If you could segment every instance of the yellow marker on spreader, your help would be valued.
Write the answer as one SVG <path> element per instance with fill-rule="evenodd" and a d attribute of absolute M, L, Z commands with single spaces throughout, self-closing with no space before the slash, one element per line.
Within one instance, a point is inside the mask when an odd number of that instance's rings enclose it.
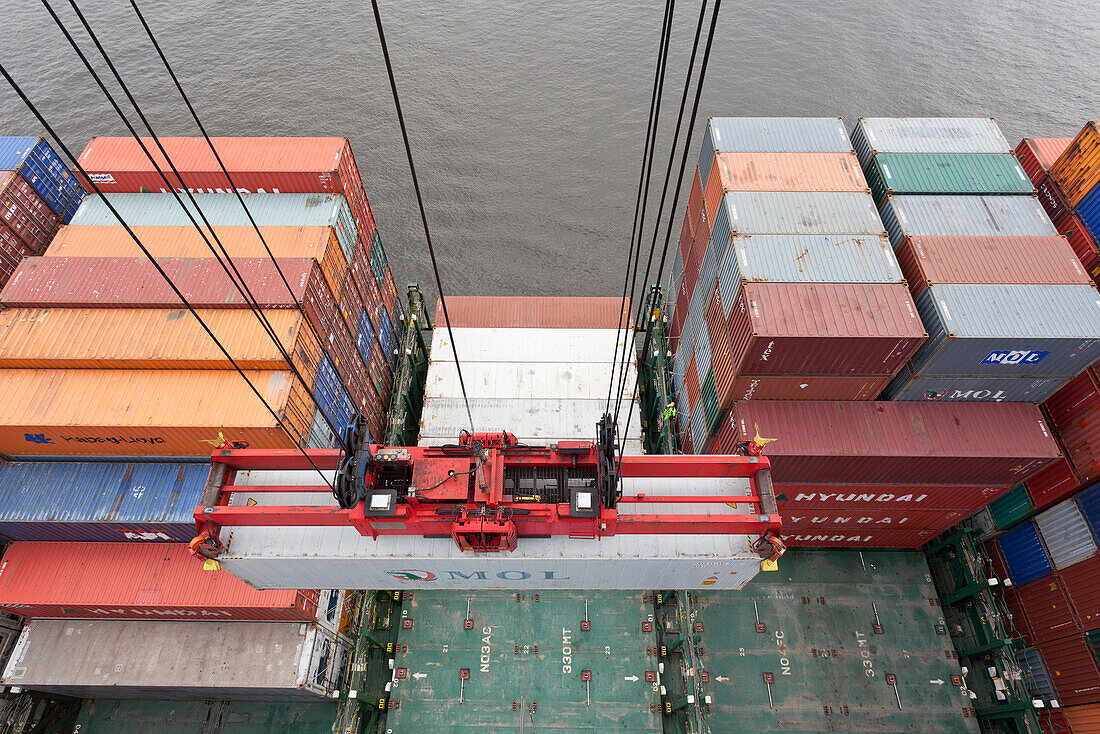
<path fill-rule="evenodd" d="M 220 564 L 217 560 L 213 559 L 205 559 L 204 562 L 203 567 L 205 571 L 216 571 L 220 570 Z"/>

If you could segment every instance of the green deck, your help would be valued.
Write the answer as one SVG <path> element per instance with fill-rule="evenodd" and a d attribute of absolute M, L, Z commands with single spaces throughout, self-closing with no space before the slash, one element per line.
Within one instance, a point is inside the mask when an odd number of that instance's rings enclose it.
<path fill-rule="evenodd" d="M 385 729 L 394 732 L 514 732 L 550 730 L 574 732 L 657 732 L 661 729 L 658 692 L 645 679 L 646 670 L 656 670 L 656 658 L 646 650 L 656 645 L 654 632 L 643 632 L 643 624 L 651 622 L 654 608 L 641 592 L 554 592 L 520 593 L 497 592 L 480 593 L 417 592 L 404 604 L 405 617 L 412 621 L 412 629 L 401 629 L 395 667 L 407 669 L 407 677 L 396 684 Z M 591 631 L 580 630 L 587 600 Z M 468 597 L 473 630 L 463 630 Z M 591 670 L 590 697 L 582 680 L 582 670 Z M 469 668 L 471 677 L 459 689 L 461 668 Z"/>
<path fill-rule="evenodd" d="M 330 734 L 338 706 L 333 702 L 308 703 L 166 701 L 118 700 L 100 699 L 88 702 L 81 710 L 74 731 L 84 734 L 116 734 L 146 732 L 153 734 L 291 734 Z"/>
<path fill-rule="evenodd" d="M 951 676 L 961 674 L 949 637 L 943 632 L 940 606 L 922 553 L 884 552 L 791 552 L 781 561 L 779 573 L 761 574 L 740 593 L 698 593 L 696 621 L 703 623 L 701 660 L 711 679 L 704 689 L 713 698 L 707 722 L 714 732 L 920 732 L 924 734 L 979 731 L 960 686 L 951 684 Z M 875 634 L 875 604 L 884 634 Z M 772 673 L 771 703 L 763 673 Z M 897 676 L 897 689 L 885 682 L 888 673 Z M 757 613 L 766 632 L 756 631 Z"/>

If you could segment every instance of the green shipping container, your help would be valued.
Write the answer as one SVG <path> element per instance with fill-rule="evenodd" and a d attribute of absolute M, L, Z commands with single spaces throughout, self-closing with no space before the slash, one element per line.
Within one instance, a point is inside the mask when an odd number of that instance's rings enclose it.
<path fill-rule="evenodd" d="M 336 703 L 215 701 L 161 700 L 120 700 L 98 699 L 83 705 L 74 730 L 84 734 L 199 734 L 204 731 L 225 734 L 330 734 L 338 713 Z"/>
<path fill-rule="evenodd" d="M 893 194 L 993 194 L 1016 195 L 1032 193 L 1035 188 L 1013 154 L 967 153 L 881 153 L 874 156 L 865 171 L 868 183 L 877 204 L 881 205 L 886 196 Z"/>
<path fill-rule="evenodd" d="M 991 502 L 988 507 L 996 528 L 1001 531 L 1009 528 L 1030 514 L 1033 509 L 1032 503 L 1025 486 L 1021 483 L 1005 494 Z"/>

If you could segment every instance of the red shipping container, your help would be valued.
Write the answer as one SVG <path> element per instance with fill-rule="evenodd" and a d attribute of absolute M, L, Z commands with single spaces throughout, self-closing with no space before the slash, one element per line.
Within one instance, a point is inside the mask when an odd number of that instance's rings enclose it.
<path fill-rule="evenodd" d="M 617 329 L 630 323 L 631 303 L 629 297 L 625 302 L 619 297 L 505 297 L 449 296 L 447 302 L 451 325 L 456 328 L 553 328 L 588 329 Z M 434 325 L 440 328 L 448 323 L 437 300 Z"/>
<path fill-rule="evenodd" d="M 1069 734 L 1078 733 L 1083 734 L 1100 732 L 1100 704 L 1090 704 L 1092 705 L 1074 706 L 1064 709 L 1060 712 L 1073 730 Z M 1061 734 L 1071 730 L 1065 729 Z"/>
<path fill-rule="evenodd" d="M 703 208 L 703 191 L 698 166 L 696 166 L 687 202 L 685 216 L 693 238 L 698 230 L 698 226 Z"/>
<path fill-rule="evenodd" d="M 692 355 L 684 378 L 683 392 L 687 399 L 687 406 L 689 410 L 693 409 L 699 400 L 700 394 L 700 383 L 697 364 L 694 355 Z"/>
<path fill-rule="evenodd" d="M 1033 506 L 1037 509 L 1045 508 L 1076 492 L 1081 485 L 1074 474 L 1072 465 L 1063 457 L 1030 478 L 1025 483 L 1028 494 L 1032 501 Z"/>
<path fill-rule="evenodd" d="M 1057 709 L 1045 708 L 1036 712 L 1043 734 L 1075 734 L 1068 724 L 1062 709 Z M 1082 734 L 1087 734 L 1089 730 L 1085 730 Z"/>
<path fill-rule="evenodd" d="M 373 235 L 375 227 L 348 139 L 335 137 L 213 137 L 212 141 L 238 189 L 243 192 L 270 193 L 338 193 L 346 196 L 361 235 Z M 133 137 L 96 137 L 89 142 L 80 156 L 80 163 L 104 193 L 124 192 L 165 191 L 164 181 Z M 228 181 L 205 139 L 198 137 L 163 137 L 159 139 L 188 188 L 195 193 L 215 193 L 232 191 Z M 142 138 L 143 142 L 163 170 L 168 170 L 167 164 L 151 138 Z"/>
<path fill-rule="evenodd" d="M 1041 642 L 1078 634 L 1079 630 L 1070 601 L 1067 597 L 1062 581 L 1056 576 L 1049 576 L 1016 588 L 1019 601 L 1027 616 L 1030 629 L 1035 639 Z"/>
<path fill-rule="evenodd" d="M 5 226 L 0 226 L 0 288 L 5 284 L 23 259 L 29 254 L 25 246 L 12 231 Z"/>
<path fill-rule="evenodd" d="M 778 439 L 764 450 L 771 464 L 775 484 L 875 484 L 890 483 L 967 484 L 1011 487 L 1056 460 L 1060 453 L 1036 405 L 1007 403 L 822 402 L 800 401 L 749 401 L 733 405 L 719 435 L 724 453 L 731 453 L 738 442 L 752 438 L 758 425 L 761 436 Z"/>
<path fill-rule="evenodd" d="M 1088 483 L 1100 476 L 1100 390 L 1095 373 L 1090 369 L 1073 380 L 1047 400 L 1043 406 L 1049 416 L 1073 471 L 1080 483 Z"/>
<path fill-rule="evenodd" d="M 1100 406 L 1100 385 L 1094 372 L 1090 369 L 1073 379 L 1050 397 L 1043 405 L 1052 422 L 1054 429 L 1059 432 L 1073 421 Z"/>
<path fill-rule="evenodd" d="M 836 509 L 813 509 L 800 507 L 797 502 L 787 502 L 779 501 L 778 506 L 785 531 L 813 530 L 820 527 L 843 528 L 859 532 L 886 530 L 934 530 L 939 532 L 959 523 L 969 515 L 966 511 L 948 510 L 860 509 L 856 511 L 847 511 Z"/>
<path fill-rule="evenodd" d="M 23 243 L 30 253 L 36 254 L 44 250 L 56 232 L 60 223 L 58 217 L 27 180 L 23 176 L 11 171 L 0 171 L 0 226 L 6 225 Z"/>
<path fill-rule="evenodd" d="M 891 381 L 891 377 L 863 376 L 840 377 L 836 376 L 807 376 L 753 375 L 736 377 L 731 384 L 719 377 L 720 364 L 714 364 L 720 403 L 724 407 L 741 400 L 806 400 L 819 401 L 826 400 L 867 401 L 876 399 Z M 712 360 L 719 360 L 712 341 Z"/>
<path fill-rule="evenodd" d="M 1076 619 L 1082 630 L 1089 631 L 1100 629 L 1100 556 L 1094 556 L 1069 566 L 1059 572 L 1063 586 L 1072 604 Z"/>
<path fill-rule="evenodd" d="M 672 312 L 672 318 L 669 324 L 669 340 L 674 354 L 678 347 L 680 337 L 683 331 L 684 321 L 684 311 L 686 311 L 686 307 L 681 311 L 678 301 Z"/>
<path fill-rule="evenodd" d="M 693 239 L 693 231 L 689 213 L 685 212 L 680 235 L 678 242 L 680 250 L 681 262 L 686 263 L 692 247 Z"/>
<path fill-rule="evenodd" d="M 782 530 L 783 541 L 790 547 L 842 548 L 850 550 L 857 547 L 868 548 L 893 548 L 912 549 L 919 548 L 941 533 L 936 530 L 917 530 L 871 529 L 839 527 L 841 528 L 816 528 L 812 530 Z"/>
<path fill-rule="evenodd" d="M 317 591 L 276 590 L 258 591 L 226 572 L 206 572 L 185 544 L 15 542 L 8 548 L 0 565 L 0 609 L 27 618 L 70 618 L 311 621 L 317 617 L 319 595 Z"/>
<path fill-rule="evenodd" d="M 1065 238 L 1060 236 L 998 236 L 994 237 L 972 236 L 906 237 L 896 250 L 897 258 L 914 297 L 930 284 L 1010 283 L 1033 284 L 1091 284 L 1092 280 Z"/>
<path fill-rule="evenodd" d="M 713 219 L 704 208 L 700 212 L 695 226 L 692 247 L 692 258 L 694 262 L 698 264 L 696 270 L 703 263 L 704 256 L 709 245 L 710 239 L 711 227 L 713 223 Z"/>
<path fill-rule="evenodd" d="M 938 485 L 790 484 L 778 483 L 773 486 L 777 498 L 798 507 L 855 511 L 888 509 L 892 510 L 905 509 L 917 511 L 930 510 L 953 510 L 971 513 L 1007 491 L 1004 487 L 964 485 Z"/>
<path fill-rule="evenodd" d="M 1080 219 L 1076 214 L 1070 214 L 1054 223 L 1059 233 L 1067 238 L 1072 248 L 1095 281 L 1100 275 L 1097 269 L 1095 260 L 1098 252 L 1100 252 L 1096 241 Z"/>
<path fill-rule="evenodd" d="M 1037 184 L 1072 141 L 1072 138 L 1024 138 L 1016 147 L 1016 155 L 1022 166 L 1032 182 Z"/>
<path fill-rule="evenodd" d="M 923 325 L 905 284 L 775 283 L 744 283 L 731 309 L 728 324 L 733 370 L 736 375 L 761 374 L 788 375 L 895 375 L 919 347 L 926 337 Z M 734 375 L 723 375 L 724 380 L 732 382 Z"/>
<path fill-rule="evenodd" d="M 1039 643 L 1038 648 L 1042 656 L 1061 705 L 1066 706 L 1098 702 L 1100 698 L 1100 676 L 1095 659 L 1082 635 L 1075 635 Z"/>
<path fill-rule="evenodd" d="M 1006 629 L 1012 637 L 1022 638 L 1027 644 L 1033 645 L 1036 640 L 1029 624 L 1028 617 L 1021 603 L 1017 590 L 1012 586 L 1001 590 L 1001 597 L 1011 619 L 1003 619 Z M 998 579 L 1004 579 L 1006 575 L 999 575 Z"/>
<path fill-rule="evenodd" d="M 1050 176 L 1046 175 L 1036 185 L 1037 193 L 1039 200 L 1052 222 L 1058 223 L 1073 213 L 1071 209 L 1066 202 L 1063 194 L 1056 183 Z"/>
<path fill-rule="evenodd" d="M 339 309 L 353 337 L 358 333 L 359 324 L 363 308 L 362 298 L 354 277 L 345 277 L 340 298 Z"/>
<path fill-rule="evenodd" d="M 0 302 L 9 307 L 78 307 L 157 308 L 183 306 L 179 299 L 148 258 L 106 257 L 31 257 L 23 260 L 0 295 Z M 256 303 L 263 308 L 295 308 L 295 301 L 301 302 L 314 272 L 321 277 L 320 286 L 325 286 L 320 267 L 313 259 L 279 259 L 278 264 L 283 277 L 269 258 L 240 258 L 232 260 Z M 191 305 L 197 308 L 248 308 L 249 304 L 235 283 L 232 267 L 227 274 L 226 267 L 213 258 L 161 258 L 157 262 Z"/>

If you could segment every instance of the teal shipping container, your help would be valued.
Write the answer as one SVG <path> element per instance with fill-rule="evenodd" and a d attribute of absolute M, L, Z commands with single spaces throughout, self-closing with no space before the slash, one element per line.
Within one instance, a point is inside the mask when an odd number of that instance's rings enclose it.
<path fill-rule="evenodd" d="M 988 194 L 994 195 L 1031 194 L 1035 188 L 1013 154 L 966 153 L 878 153 L 869 162 L 865 171 L 868 183 L 877 204 L 881 205 L 886 196 L 902 194 Z"/>

